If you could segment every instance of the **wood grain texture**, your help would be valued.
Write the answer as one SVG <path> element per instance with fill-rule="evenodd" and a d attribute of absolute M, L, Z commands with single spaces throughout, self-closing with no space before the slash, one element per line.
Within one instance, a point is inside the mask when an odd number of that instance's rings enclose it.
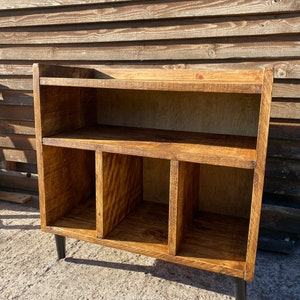
<path fill-rule="evenodd" d="M 33 136 L 24 135 L 16 134 L 12 134 L 8 135 L 0 135 L 0 145 L 4 148 L 11 148 L 24 149 L 33 150 L 36 148 L 35 137 Z"/>
<path fill-rule="evenodd" d="M 251 183 L 253 180 L 253 170 L 245 170 L 220 166 L 204 165 L 200 165 L 200 191 L 199 208 L 201 212 L 208 212 L 239 217 L 249 218 L 250 212 L 252 188 Z"/>
<path fill-rule="evenodd" d="M 170 182 L 170 198 L 169 221 L 169 255 L 177 255 L 180 248 L 183 237 L 191 224 L 198 209 L 199 197 L 199 165 L 185 162 L 171 161 Z"/>
<path fill-rule="evenodd" d="M 242 58 L 246 60 L 257 58 L 264 59 L 268 58 L 279 59 L 287 59 L 290 57 L 299 57 L 300 42 L 298 40 L 278 41 L 266 41 L 266 39 L 256 40 L 251 41 L 247 40 L 241 42 L 236 40 L 226 41 L 193 41 L 187 40 L 180 43 L 173 41 L 166 43 L 151 42 L 119 44 L 115 45 L 108 43 L 100 46 L 92 44 L 88 47 L 79 44 L 79 45 L 60 47 L 42 46 L 38 47 L 30 46 L 25 46 L 15 47 L 11 46 L 0 49 L 0 56 L 5 60 L 12 60 L 17 58 L 20 60 L 42 61 L 40 60 L 51 61 L 76 61 L 80 60 L 87 61 L 139 61 L 176 60 L 200 60 L 231 59 L 238 59 Z M 270 51 L 266 52 L 267 47 Z"/>
<path fill-rule="evenodd" d="M 42 143 L 50 146 L 67 147 L 77 149 L 91 150 L 93 151 L 98 150 L 115 153 L 173 160 L 177 160 L 193 162 L 253 169 L 256 164 L 255 158 L 256 154 L 255 147 L 256 139 L 253 137 L 213 134 L 208 134 L 196 132 L 171 131 L 154 129 L 98 125 L 100 126 L 65 133 L 43 138 Z"/>
<path fill-rule="evenodd" d="M 139 157 L 101 152 L 96 152 L 97 180 L 96 186 L 97 190 L 96 194 L 97 202 L 97 237 L 104 238 L 133 210 L 142 199 L 143 192 L 142 159 L 143 158 Z"/>
<path fill-rule="evenodd" d="M 92 195 L 95 195 L 95 156 L 93 152 L 71 149 L 49 147 L 45 146 L 42 153 L 43 157 L 43 182 L 40 192 L 40 199 L 44 200 L 45 211 L 40 212 L 43 214 L 42 220 L 44 224 L 50 225 L 68 212 L 80 202 L 85 201 Z"/>
<path fill-rule="evenodd" d="M 290 60 L 282 60 L 270 61 L 266 60 L 250 61 L 241 60 L 235 61 L 222 61 L 216 62 L 212 61 L 208 62 L 195 61 L 192 63 L 188 61 L 173 62 L 167 61 L 155 61 L 146 63 L 144 62 L 136 61 L 128 65 L 127 63 L 122 61 L 113 63 L 100 61 L 87 63 L 83 61 L 71 62 L 73 61 L 64 61 L 63 64 L 69 66 L 93 69 L 100 72 L 104 70 L 113 69 L 124 69 L 125 66 L 128 71 L 135 69 L 148 69 L 150 71 L 154 69 L 177 70 L 191 69 L 196 70 L 249 70 L 261 70 L 265 68 L 272 68 L 274 71 L 274 78 L 281 79 L 300 79 L 300 61 L 296 59 Z M 2 75 L 25 76 L 32 76 L 32 65 L 31 61 L 21 61 L 17 65 L 12 62 L 0 62 L 0 71 Z"/>
<path fill-rule="evenodd" d="M 36 151 L 34 150 L 28 150 L 14 149 L 4 148 L 0 148 L 0 160 L 10 161 L 17 162 L 25 163 L 36 164 L 37 160 L 36 155 Z"/>
<path fill-rule="evenodd" d="M 10 120 L 29 121 L 33 121 L 34 119 L 34 111 L 32 106 L 28 106 L 10 105 L 1 105 L 0 103 L 0 119 L 6 120 Z"/>
<path fill-rule="evenodd" d="M 28 0 L 24 1 L 21 3 L 17 0 L 11 0 L 8 2 L 6 2 L 2 4 L 0 10 L 8 10 L 35 8 L 53 7 L 62 6 L 67 6 L 78 5 L 89 4 L 110 3 L 137 1 L 135 0 L 79 0 L 73 1 L 75 0 L 47 0 L 40 2 L 38 2 L 34 0 Z"/>
<path fill-rule="evenodd" d="M 41 120 L 42 135 L 44 136 L 80 128 L 86 126 L 96 124 L 96 99 L 93 90 L 87 90 L 75 88 L 70 88 L 67 93 L 64 88 L 47 86 L 42 88 L 40 92 L 41 94 L 41 101 L 40 106 L 42 111 L 43 117 Z"/>
<path fill-rule="evenodd" d="M 267 148 L 269 124 L 271 101 L 273 78 L 273 73 L 270 69 L 266 69 L 264 73 L 263 90 L 262 89 L 261 102 L 260 117 L 257 140 L 257 164 L 254 170 L 254 175 L 252 191 L 252 197 L 248 238 L 246 261 L 244 277 L 245 280 L 253 280 L 254 274 L 254 269 L 256 257 L 257 241 L 261 208 L 263 187 L 264 183 L 264 177 Z"/>
<path fill-rule="evenodd" d="M 273 101 L 271 108 L 271 117 L 274 118 L 281 118 L 294 119 L 299 120 L 300 116 L 300 99 L 288 99 L 284 101 L 283 100 L 285 99 L 276 99 L 276 101 Z"/>
<path fill-rule="evenodd" d="M 0 97 L 1 104 L 11 105 L 28 106 L 33 106 L 33 96 L 32 92 L 19 92 L 8 90 L 2 90 Z"/>
<path fill-rule="evenodd" d="M 0 200 L 2 200 L 17 203 L 25 203 L 31 200 L 32 196 L 27 194 L 17 193 L 8 192 L 0 191 Z"/>
<path fill-rule="evenodd" d="M 132 1 L 124 5 L 114 5 L 113 11 L 109 5 L 89 6 L 85 7 L 76 6 L 72 9 L 67 7 L 49 8 L 43 10 L 39 9 L 40 14 L 36 14 L 36 10 L 32 9 L 27 13 L 25 18 L 17 14 L 12 13 L 2 12 L 0 26 L 5 27 L 40 25 L 50 25 L 88 23 L 93 23 L 130 20 L 165 19 L 174 18 L 193 17 L 235 15 L 239 15 L 260 13 L 271 13 L 296 12 L 300 10 L 299 4 L 291 0 L 286 0 L 283 2 L 274 2 L 270 1 L 264 2 L 253 0 L 245 2 L 238 0 L 232 1 L 229 3 L 225 0 L 220 1 L 185 1 L 157 2 L 153 3 L 149 2 L 138 2 Z"/>
<path fill-rule="evenodd" d="M 256 95 L 242 95 L 218 93 L 216 97 L 211 93 L 200 93 L 200 98 L 195 97 L 196 93 L 168 92 L 132 91 L 141 87 L 131 84 L 135 75 L 132 71 L 126 79 L 113 80 L 115 85 L 105 85 L 107 90 L 99 89 L 98 122 L 111 125 L 88 126 L 95 123 L 94 114 L 90 124 L 87 115 L 89 110 L 96 110 L 94 89 L 69 87 L 72 78 L 62 79 L 62 86 L 53 86 L 60 77 L 40 77 L 43 72 L 58 76 L 64 72 L 76 76 L 68 67 L 53 72 L 47 67 L 39 69 L 35 65 L 35 97 L 36 123 L 40 126 L 37 136 L 37 146 L 42 179 L 40 190 L 43 194 L 41 209 L 43 230 L 79 238 L 122 249 L 204 269 L 240 277 L 246 280 L 253 280 L 263 187 L 272 91 L 273 71 L 267 68 L 260 76 L 257 72 L 244 72 L 251 84 L 260 86 L 261 98 Z M 169 179 L 169 200 L 166 204 L 142 201 L 144 188 L 143 157 L 148 157 L 170 160 L 169 177 L 166 170 L 161 175 Z M 153 109 L 153 98 L 162 102 L 167 99 L 167 107 L 179 106 L 179 111 L 190 106 L 189 100 L 202 103 L 200 107 L 191 105 L 192 112 L 198 107 L 199 116 L 208 115 L 201 127 L 205 134 L 187 124 L 189 131 L 181 131 L 174 124 L 186 119 L 196 121 L 188 114 L 183 119 L 178 119 L 178 110 L 157 108 Z M 164 89 L 165 85 L 157 83 L 164 73 L 171 77 L 171 72 L 157 72 L 154 76 L 148 71 L 139 71 L 143 76 L 141 88 Z M 218 80 L 227 74 L 217 71 L 207 77 L 208 72 L 196 72 L 196 78 L 219 88 Z M 104 83 L 112 79 L 85 79 L 80 82 L 76 77 L 72 84 L 76 85 L 102 88 Z M 128 127 L 127 120 L 137 122 L 133 113 L 137 110 L 140 115 L 143 109 L 149 114 L 149 119 L 141 118 L 142 122 L 135 127 Z M 240 79 L 237 72 L 230 71 L 225 82 L 230 86 L 236 79 L 244 86 L 245 78 Z M 229 101 L 230 118 L 223 129 L 222 119 L 226 112 L 222 103 Z M 95 215 L 96 221 L 89 221 L 84 217 L 83 223 L 77 218 L 82 206 L 90 219 Z M 159 110 L 165 113 L 155 126 L 148 126 L 148 121 L 156 117 Z M 73 100 L 80 96 L 87 97 L 86 106 L 75 106 Z M 125 107 L 134 107 L 121 117 L 112 113 Z M 248 134 L 239 126 L 237 135 L 234 122 L 252 127 Z M 96 189 L 96 209 L 85 203 L 95 194 Z M 187 72 L 177 72 L 177 87 L 184 88 L 178 85 Z M 80 176 L 87 178 L 75 188 L 75 182 Z M 217 119 L 216 125 L 204 124 L 213 117 Z M 75 210 L 75 222 L 67 216 Z M 71 172 L 67 182 L 59 180 L 60 176 L 66 177 Z M 67 121 L 63 122 L 62 113 L 67 116 Z M 211 107 L 218 107 L 219 114 Z M 77 163 L 68 169 L 72 161 Z M 105 116 L 111 117 L 105 123 Z M 70 104 L 76 107 L 69 110 Z M 106 115 L 100 114 L 107 109 Z M 96 151 L 96 169 L 94 166 Z M 76 195 L 78 199 L 70 201 Z M 119 91 L 112 91 L 118 86 Z M 64 91 L 70 95 L 64 96 Z M 250 114 L 250 119 L 245 118 Z M 74 118 L 74 123 L 69 122 Z M 231 191 L 236 186 L 235 192 Z"/>
<path fill-rule="evenodd" d="M 252 16 L 234 17 L 213 18 L 197 19 L 180 19 L 157 21 L 151 21 L 143 22 L 143 26 L 137 26 L 137 22 L 124 23 L 98 24 L 93 24 L 75 25 L 64 30 L 60 27 L 55 27 L 51 30 L 47 29 L 47 35 L 41 30 L 29 30 L 26 28 L 16 31 L 15 28 L 2 30 L 0 28 L 0 42 L 4 43 L 8 38 L 11 45 L 34 44 L 61 44 L 84 43 L 122 42 L 135 41 L 148 41 L 187 39 L 218 37 L 241 37 L 259 35 L 286 34 L 298 33 L 300 29 L 300 17 L 297 15 L 282 15 L 274 20 L 267 16 L 263 17 Z"/>
<path fill-rule="evenodd" d="M 19 190 L 22 190 L 33 193 L 37 193 L 36 192 L 38 188 L 38 176 L 35 174 L 30 174 L 30 178 L 27 172 L 20 172 L 3 169 L 0 169 L 0 188 L 6 189 L 8 188 L 12 190 L 16 189 L 17 186 Z"/>
<path fill-rule="evenodd" d="M 252 136 L 256 136 L 258 120 L 259 101 L 259 95 L 255 95 L 212 93 L 194 93 L 150 91 L 135 91 L 103 90 L 99 93 L 98 114 L 98 122 L 102 124 L 135 127 L 155 128 L 159 129 L 214 133 Z M 243 106 L 239 105 L 242 101 Z"/>
<path fill-rule="evenodd" d="M 184 238 L 180 252 L 176 256 L 168 254 L 167 238 L 168 234 L 168 205 L 159 203 L 143 202 L 116 227 L 106 239 L 98 239 L 96 236 L 95 221 L 93 218 L 95 211 L 93 207 L 94 200 L 92 198 L 90 204 L 85 205 L 80 205 L 64 217 L 59 220 L 52 226 L 47 226 L 47 231 L 52 233 L 59 234 L 74 238 L 79 238 L 86 241 L 100 244 L 120 249 L 150 256 L 160 259 L 220 273 L 239 277 L 243 277 L 243 270 L 245 263 L 245 259 L 248 219 L 236 218 L 213 214 L 201 214 L 194 218 L 193 224 L 187 232 Z M 215 249 L 218 244 L 218 250 Z"/>
<path fill-rule="evenodd" d="M 168 160 L 159 159 L 146 157 L 143 157 L 143 200 L 148 201 L 162 203 L 167 204 L 169 203 L 170 183 L 170 161 Z"/>
<path fill-rule="evenodd" d="M 268 0 L 264 1 L 252 0 L 248 1 L 234 0 L 229 3 L 225 0 L 217 1 L 122 1 L 98 0 L 76 1 L 71 0 L 21 1 L 12 0 L 1 4 L 0 11 L 0 41 L 1 45 L 0 58 L 0 100 L 3 104 L 20 106 L 24 104 L 21 96 L 7 97 L 7 92 L 15 93 L 30 92 L 32 88 L 32 63 L 41 61 L 58 64 L 84 66 L 101 70 L 105 67 L 120 68 L 212 69 L 254 69 L 268 67 L 274 68 L 274 76 L 278 79 L 273 89 L 273 99 L 280 99 L 272 104 L 271 116 L 277 118 L 285 117 L 285 120 L 270 128 L 270 143 L 273 139 L 273 132 L 287 136 L 292 140 L 298 140 L 297 130 L 291 130 L 296 126 L 298 107 L 300 69 L 299 56 L 299 5 L 297 1 L 290 0 L 274 1 Z M 3 108 L 6 112 L 3 118 L 10 117 L 11 123 L 4 119 L 0 120 L 0 134 L 4 135 L 8 131 L 29 132 L 33 136 L 32 127 L 27 126 L 22 119 L 29 117 L 29 110 L 21 108 Z M 285 141 L 275 141 L 279 148 L 286 152 Z M 283 162 L 286 156 L 279 153 Z M 288 98 L 292 101 L 281 101 Z M 1 92 L 4 97 L 1 101 Z M 29 97 L 26 103 L 30 103 Z"/>
<path fill-rule="evenodd" d="M 106 79 L 103 80 L 99 79 L 74 79 L 41 77 L 40 81 L 41 85 L 48 86 L 64 86 L 83 87 L 100 88 L 111 89 L 146 90 L 175 91 L 200 92 L 200 91 L 204 92 L 235 93 L 240 93 L 259 94 L 261 86 L 259 83 L 255 84 L 251 84 L 251 82 L 229 82 L 225 80 L 224 82 L 219 80 L 218 83 L 211 83 L 210 80 L 186 81 L 181 81 L 177 82 L 173 80 L 171 81 L 151 80 L 147 81 L 137 80 L 128 80 Z M 200 73 L 199 76 L 203 76 Z"/>

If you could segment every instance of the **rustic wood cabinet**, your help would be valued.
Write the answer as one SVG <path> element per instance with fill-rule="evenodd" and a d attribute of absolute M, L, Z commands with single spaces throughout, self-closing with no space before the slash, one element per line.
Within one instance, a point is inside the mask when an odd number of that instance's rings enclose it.
<path fill-rule="evenodd" d="M 64 237 L 70 237 L 151 256 L 159 259 L 229 275 L 237 278 L 238 295 L 244 287 L 242 282 L 253 279 L 259 226 L 268 133 L 273 75 L 272 70 L 235 70 L 213 71 L 194 70 L 106 69 L 102 72 L 94 70 L 35 64 L 34 69 L 34 90 L 41 220 L 42 230 L 56 235 L 60 256 L 64 256 Z"/>

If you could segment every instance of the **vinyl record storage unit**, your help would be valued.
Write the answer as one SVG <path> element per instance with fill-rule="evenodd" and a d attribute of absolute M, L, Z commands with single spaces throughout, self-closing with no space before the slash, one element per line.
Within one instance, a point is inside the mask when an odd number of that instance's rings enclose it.
<path fill-rule="evenodd" d="M 64 257 L 65 236 L 150 256 L 163 260 L 233 276 L 236 280 L 236 298 L 244 298 L 245 281 L 253 280 L 259 226 L 268 133 L 273 75 L 272 70 L 192 70 L 108 69 L 101 71 L 68 67 L 40 65 L 36 64 L 34 68 L 34 90 L 41 219 L 42 230 L 55 234 L 59 257 Z"/>

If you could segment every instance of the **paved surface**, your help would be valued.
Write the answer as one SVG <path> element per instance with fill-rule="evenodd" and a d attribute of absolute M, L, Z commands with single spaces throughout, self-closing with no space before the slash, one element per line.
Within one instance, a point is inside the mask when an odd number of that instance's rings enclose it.
<path fill-rule="evenodd" d="M 232 281 L 230 277 L 164 262 L 143 256 L 69 239 L 67 241 L 67 259 L 57 261 L 55 245 L 53 236 L 39 231 L 39 213 L 36 207 L 0 201 L 0 299 L 27 299 L 60 300 L 89 299 L 156 299 L 234 299 L 233 294 Z M 255 281 L 247 284 L 248 294 L 248 300 L 260 299 L 265 300 L 286 300 L 300 299 L 300 247 L 291 255 L 286 255 L 263 252 L 258 252 Z"/>

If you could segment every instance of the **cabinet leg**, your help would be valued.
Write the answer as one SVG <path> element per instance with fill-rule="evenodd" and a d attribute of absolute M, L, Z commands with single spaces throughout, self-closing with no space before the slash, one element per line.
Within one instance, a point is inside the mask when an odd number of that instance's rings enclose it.
<path fill-rule="evenodd" d="M 65 258 L 66 254 L 66 250 L 65 252 L 66 246 L 66 238 L 64 236 L 56 235 L 55 236 L 56 247 L 57 251 L 58 259 L 62 259 Z"/>
<path fill-rule="evenodd" d="M 234 289 L 235 299 L 238 300 L 246 300 L 246 281 L 243 279 L 242 278 L 238 278 L 234 277 Z"/>

